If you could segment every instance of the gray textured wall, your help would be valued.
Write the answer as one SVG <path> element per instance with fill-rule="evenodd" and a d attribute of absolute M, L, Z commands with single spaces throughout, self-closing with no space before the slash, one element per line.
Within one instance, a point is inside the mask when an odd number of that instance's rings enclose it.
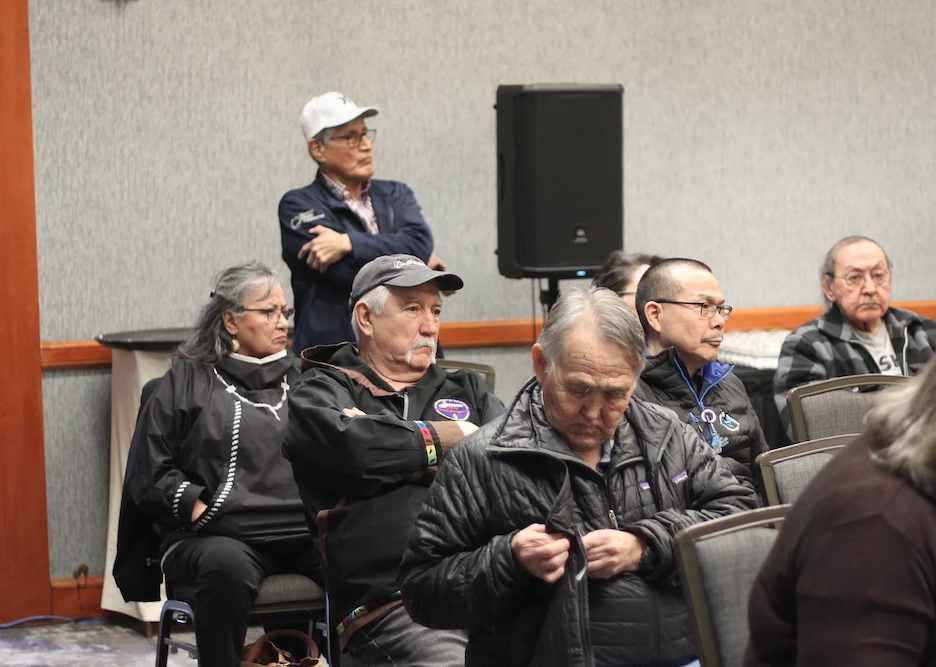
<path fill-rule="evenodd" d="M 335 89 L 380 108 L 377 174 L 411 184 L 436 235 L 438 251 L 469 285 L 446 305 L 449 321 L 530 316 L 529 282 L 500 279 L 494 257 L 496 229 L 493 101 L 497 84 L 549 81 L 621 83 L 625 86 L 625 240 L 627 248 L 698 257 L 712 264 L 732 305 L 745 307 L 810 303 L 817 301 L 816 268 L 825 249 L 842 234 L 862 233 L 879 238 L 896 261 L 895 299 L 931 299 L 936 295 L 936 276 L 925 260 L 936 253 L 936 228 L 928 218 L 936 203 L 931 184 L 936 176 L 936 5 L 928 0 L 708 0 L 500 1 L 364 0 L 357 3 L 298 0 L 32 0 L 30 7 L 42 339 L 84 339 L 103 331 L 186 324 L 207 295 L 210 275 L 227 265 L 253 257 L 279 265 L 276 207 L 280 194 L 313 178 L 296 120 L 303 104 L 313 94 Z M 62 516 L 73 501 L 58 477 L 65 459 L 82 469 L 88 498 L 97 498 L 108 398 L 102 375 L 62 372 L 45 377 L 50 517 Z M 100 570 L 103 536 L 99 516 L 76 514 L 69 521 L 50 520 L 53 576 L 68 576 L 77 558 Z M 505 364 L 498 387 L 513 391 L 530 371 L 525 350 L 470 352 Z M 79 429 L 76 415 L 89 410 L 90 425 Z"/>

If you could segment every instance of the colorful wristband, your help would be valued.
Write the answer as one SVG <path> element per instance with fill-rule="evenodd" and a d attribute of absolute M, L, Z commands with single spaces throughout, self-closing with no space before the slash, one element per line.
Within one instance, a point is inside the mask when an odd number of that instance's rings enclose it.
<path fill-rule="evenodd" d="M 428 465 L 431 466 L 438 464 L 438 457 L 434 438 L 431 429 L 423 421 L 415 421 L 416 424 L 419 429 L 424 441 L 426 451 L 428 460 Z"/>

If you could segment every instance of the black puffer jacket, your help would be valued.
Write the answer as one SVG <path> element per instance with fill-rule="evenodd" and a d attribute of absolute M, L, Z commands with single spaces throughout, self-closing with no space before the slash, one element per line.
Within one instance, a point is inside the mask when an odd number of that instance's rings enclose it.
<path fill-rule="evenodd" d="M 713 362 L 705 365 L 693 378 L 689 378 L 674 349 L 670 348 L 646 360 L 646 364 L 634 394 L 643 399 L 672 409 L 683 422 L 689 425 L 730 465 L 731 471 L 739 480 L 753 484 L 758 493 L 762 492 L 762 480 L 753 462 L 759 454 L 769 449 L 761 426 L 742 381 L 733 374 L 734 366 Z M 715 420 L 706 424 L 704 417 L 710 417 Z M 705 409 L 712 411 L 703 416 Z"/>
<path fill-rule="evenodd" d="M 755 506 L 754 493 L 731 475 L 718 456 L 668 410 L 633 399 L 620 428 L 605 478 L 572 453 L 544 418 L 541 387 L 533 381 L 522 390 L 506 416 L 487 425 L 455 447 L 446 456 L 415 525 L 399 572 L 404 601 L 413 619 L 430 627 L 469 629 L 467 665 L 547 666 L 639 665 L 681 665 L 694 655 L 687 609 L 675 575 L 673 537 L 683 527 Z M 646 539 L 649 552 L 638 573 L 623 573 L 608 579 L 577 578 L 587 561 L 581 538 L 586 532 L 617 527 Z M 516 563 L 509 545 L 514 533 L 533 523 L 544 523 L 549 531 L 567 534 L 573 543 L 563 579 L 551 586 L 532 576 Z M 633 437 L 626 437 L 625 429 L 633 429 Z"/>

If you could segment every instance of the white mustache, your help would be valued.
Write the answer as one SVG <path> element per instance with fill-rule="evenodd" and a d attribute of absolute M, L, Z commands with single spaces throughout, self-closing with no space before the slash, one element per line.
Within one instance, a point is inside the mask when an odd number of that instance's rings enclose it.
<path fill-rule="evenodd" d="M 420 348 L 427 347 L 431 349 L 431 363 L 435 363 L 436 359 L 436 354 L 437 344 L 435 339 L 430 337 L 419 337 L 414 341 L 406 355 L 405 358 L 406 363 L 411 363 L 413 354 Z"/>

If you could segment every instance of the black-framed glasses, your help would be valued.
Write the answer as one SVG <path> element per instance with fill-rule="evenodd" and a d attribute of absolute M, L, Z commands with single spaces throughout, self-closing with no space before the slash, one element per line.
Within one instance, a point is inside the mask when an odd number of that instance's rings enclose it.
<path fill-rule="evenodd" d="M 345 141 L 349 147 L 354 148 L 359 147 L 365 135 L 373 144 L 376 138 L 377 130 L 373 128 L 369 128 L 362 132 L 353 131 L 346 134 L 332 137 L 332 141 L 337 139 Z"/>
<path fill-rule="evenodd" d="M 660 299 L 651 299 L 650 301 L 667 304 L 694 306 L 699 306 L 701 317 L 705 319 L 711 319 L 717 312 L 724 320 L 728 320 L 733 309 L 730 305 L 718 305 L 707 302 L 698 302 L 680 301 Z"/>
<path fill-rule="evenodd" d="M 889 283 L 891 275 L 889 270 L 885 269 L 877 269 L 867 272 L 853 271 L 844 276 L 836 276 L 832 274 L 830 275 L 843 281 L 849 289 L 855 289 L 863 285 L 869 276 L 873 283 L 879 286 L 883 286 Z"/>
<path fill-rule="evenodd" d="M 265 313 L 269 322 L 272 323 L 278 323 L 280 316 L 284 317 L 288 322 L 295 312 L 295 308 L 284 308 L 274 307 L 272 308 L 261 309 L 255 308 L 240 308 L 239 311 L 244 312 L 252 312 Z"/>

